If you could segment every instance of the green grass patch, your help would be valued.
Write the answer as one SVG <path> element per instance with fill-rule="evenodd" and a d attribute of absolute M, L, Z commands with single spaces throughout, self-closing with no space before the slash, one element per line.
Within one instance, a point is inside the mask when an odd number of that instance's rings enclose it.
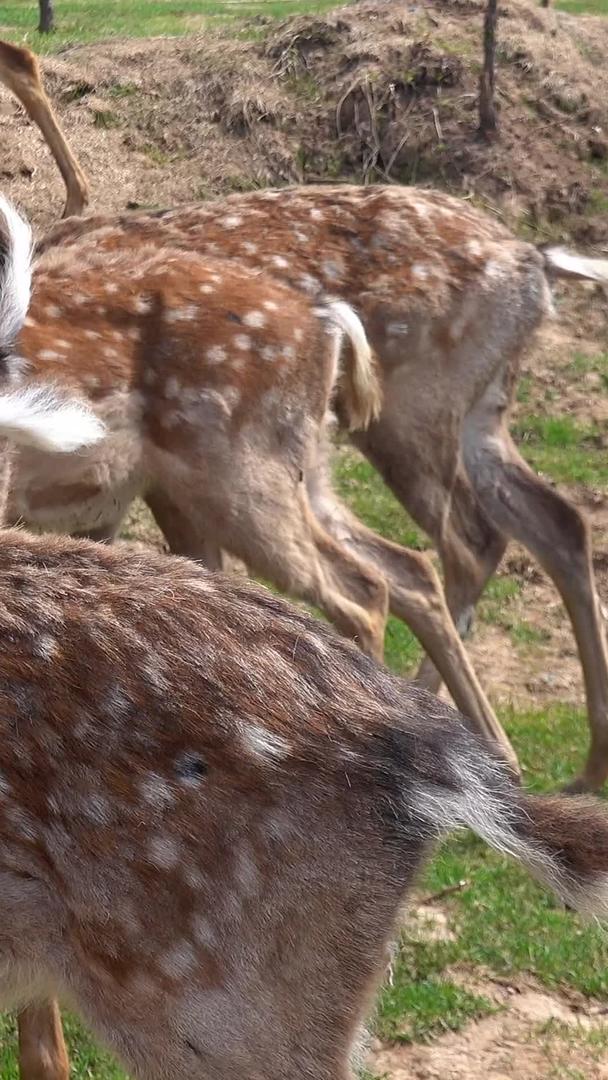
<path fill-rule="evenodd" d="M 589 355 L 585 353 L 576 353 L 569 365 L 567 369 L 573 376 L 578 377 L 593 373 L 599 377 L 599 389 L 603 392 L 608 392 L 608 353 L 604 353 Z"/>
<path fill-rule="evenodd" d="M 595 426 L 580 424 L 567 415 L 546 416 L 530 415 L 519 418 L 512 426 L 514 436 L 519 444 L 520 451 L 531 466 L 556 482 L 568 484 L 584 484 L 594 487 L 608 485 L 608 455 L 600 440 L 600 432 Z"/>
<path fill-rule="evenodd" d="M 56 30 L 46 36 L 37 33 L 38 7 L 34 0 L 5 0 L 0 10 L 0 37 L 27 46 L 41 53 L 56 52 L 66 45 L 104 40 L 113 37 L 177 36 L 196 31 L 217 23 L 228 23 L 258 15 L 280 18 L 303 13 L 321 13 L 339 6 L 344 0 L 249 0 L 226 2 L 219 0 L 180 0 L 179 4 L 166 0 L 63 0 L 56 4 Z"/>
<path fill-rule="evenodd" d="M 411 943 L 403 941 L 395 967 L 393 985 L 386 988 L 383 994 L 377 1024 L 377 1032 L 383 1039 L 404 1043 L 425 1041 L 448 1031 L 457 1031 L 470 1020 L 492 1013 L 496 1010 L 486 998 L 470 993 L 449 979 L 436 974 L 422 975 L 417 968 L 418 953 Z"/>
<path fill-rule="evenodd" d="M 84 1027 L 68 1014 L 63 1014 L 64 1029 L 71 1060 L 71 1080 L 126 1080 L 124 1072 L 117 1067 L 109 1055 L 98 1048 Z M 0 1013 L 0 1075 L 3 1080 L 20 1080 L 15 1050 L 17 1042 L 15 1017 Z"/>
<path fill-rule="evenodd" d="M 577 15 L 587 14 L 602 15 L 608 15 L 608 0 L 556 0 L 555 5 L 556 9 L 564 11 Z"/>
<path fill-rule="evenodd" d="M 430 547 L 430 543 L 383 482 L 379 475 L 370 463 L 350 447 L 341 447 L 336 457 L 334 467 L 334 479 L 337 491 L 353 510 L 367 525 L 387 538 L 406 546 L 420 550 Z"/>

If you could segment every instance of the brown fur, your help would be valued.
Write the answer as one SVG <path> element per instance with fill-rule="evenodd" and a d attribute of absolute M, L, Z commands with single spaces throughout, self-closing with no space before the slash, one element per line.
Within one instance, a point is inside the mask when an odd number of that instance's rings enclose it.
<path fill-rule="evenodd" d="M 31 310 L 17 346 L 31 375 L 51 376 L 89 399 L 111 430 L 109 438 L 90 452 L 60 458 L 35 451 L 19 454 L 14 472 L 8 520 L 102 538 L 114 536 L 133 496 L 139 494 L 146 499 L 174 552 L 197 557 L 217 569 L 222 548 L 245 560 L 255 571 L 289 591 L 321 606 L 340 628 L 374 655 L 381 658 L 387 600 L 386 565 L 391 566 L 394 608 L 411 625 L 435 659 L 461 709 L 517 769 L 516 758 L 480 688 L 447 611 L 437 577 L 425 556 L 408 552 L 365 529 L 336 498 L 330 485 L 325 420 L 337 373 L 323 317 L 313 312 L 306 297 L 264 275 L 251 275 L 234 264 L 169 249 L 154 253 L 142 248 L 137 268 L 127 252 L 83 258 L 80 251 L 55 254 L 36 269 Z M 355 533 L 364 547 L 357 553 L 341 542 L 338 519 L 348 538 Z M 340 386 L 354 382 L 352 361 L 341 375 Z M 367 393 L 376 396 L 372 368 Z"/>
<path fill-rule="evenodd" d="M 583 667 L 592 740 L 580 787 L 600 787 L 608 774 L 608 662 L 603 624 L 591 564 L 588 525 L 580 513 L 527 467 L 510 438 L 507 426 L 522 353 L 551 306 L 545 270 L 548 258 L 473 207 L 443 194 L 410 188 L 341 186 L 250 193 L 195 207 L 156 213 L 99 217 L 60 224 L 42 240 L 40 250 L 69 245 L 109 250 L 134 249 L 147 242 L 160 242 L 234 259 L 251 268 L 267 268 L 277 277 L 312 295 L 329 290 L 357 307 L 380 362 L 384 380 L 384 407 L 379 421 L 353 437 L 410 513 L 435 540 L 443 563 L 448 604 L 461 633 L 468 632 L 477 600 L 512 536 L 529 548 L 555 582 L 570 615 Z M 367 541 L 330 515 L 323 523 L 361 555 L 369 550 Z M 391 611 L 399 609 L 399 586 L 391 574 L 390 559 L 381 554 L 389 582 Z M 428 686 L 438 688 L 437 672 L 426 662 L 420 675 Z"/>

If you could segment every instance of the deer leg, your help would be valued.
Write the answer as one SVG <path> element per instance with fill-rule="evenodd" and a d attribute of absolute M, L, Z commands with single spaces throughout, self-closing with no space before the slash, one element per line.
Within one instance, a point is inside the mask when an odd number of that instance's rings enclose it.
<path fill-rule="evenodd" d="M 389 589 L 389 608 L 391 613 L 408 624 L 437 666 L 439 682 L 442 676 L 456 704 L 468 721 L 471 728 L 482 735 L 503 760 L 507 761 L 517 776 L 519 771 L 516 755 L 480 684 L 452 621 L 440 582 L 428 558 L 385 539 L 365 526 L 342 504 L 332 498 L 326 487 L 317 512 L 322 523 L 332 535 L 357 556 L 370 562 L 384 573 Z"/>
<path fill-rule="evenodd" d="M 56 1001 L 27 1006 L 18 1014 L 19 1068 L 21 1080 L 69 1080 L 69 1060 L 64 1040 L 59 1009 Z"/>
<path fill-rule="evenodd" d="M 145 500 L 172 553 L 194 559 L 210 570 L 228 572 L 241 573 L 242 564 L 224 551 L 215 543 L 202 535 L 187 515 L 183 514 L 180 510 L 165 494 L 162 490 L 156 489 L 147 493 Z"/>
<path fill-rule="evenodd" d="M 521 458 L 506 429 L 498 424 L 485 430 L 477 423 L 465 444 L 465 461 L 477 494 L 486 512 L 501 531 L 524 544 L 554 581 L 570 617 L 583 669 L 591 734 L 591 745 L 583 772 L 574 785 L 577 791 L 599 789 L 608 777 L 608 657 L 602 616 L 592 568 L 590 536 L 587 523 L 577 509 L 536 475 Z"/>
<path fill-rule="evenodd" d="M 447 604 L 461 639 L 466 640 L 471 634 L 476 606 L 489 580 L 495 572 L 505 551 L 507 539 L 488 519 L 467 477 L 459 470 L 450 498 L 445 497 L 450 509 L 442 528 L 437 530 L 437 542 L 444 574 L 444 591 Z M 437 693 L 442 681 L 440 673 L 428 654 L 423 659 L 416 679 L 428 689 Z"/>
<path fill-rule="evenodd" d="M 231 486 L 224 488 L 222 514 L 217 514 L 217 503 L 207 511 L 181 492 L 171 498 L 157 489 L 146 497 L 149 506 L 173 551 L 203 560 L 211 523 L 215 521 L 213 540 L 217 552 L 225 551 L 245 562 L 252 572 L 272 582 L 286 593 L 319 607 L 343 634 L 356 640 L 362 650 L 382 661 L 388 601 L 386 584 L 382 576 L 352 555 L 323 529 L 311 511 L 303 483 L 295 488 L 288 477 L 273 476 L 271 500 L 264 486 L 263 468 L 248 483 L 244 478 L 245 463 L 239 473 L 241 490 L 249 493 L 243 505 L 237 505 L 238 497 Z M 226 520 L 234 524 L 228 529 Z"/>

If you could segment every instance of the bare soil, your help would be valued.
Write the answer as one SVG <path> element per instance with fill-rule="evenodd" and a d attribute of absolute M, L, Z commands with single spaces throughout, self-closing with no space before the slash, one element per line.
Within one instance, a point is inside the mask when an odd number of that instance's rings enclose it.
<path fill-rule="evenodd" d="M 601 1033 L 606 1021 L 601 1004 L 573 1003 L 564 997 L 521 984 L 500 984 L 488 974 L 485 979 L 477 973 L 474 981 L 461 972 L 463 984 L 495 1002 L 497 1013 L 469 1025 L 463 1031 L 440 1036 L 427 1045 L 375 1047 L 370 1055 L 369 1065 L 378 1076 L 398 1080 L 533 1080 L 605 1080 L 608 1076 L 608 1058 L 593 1037 L 594 1033 Z"/>
<path fill-rule="evenodd" d="M 608 75 L 608 21 L 599 17 L 576 18 L 527 0 L 510 0 L 501 5 L 498 86 L 502 137 L 490 145 L 476 137 L 476 104 L 483 0 L 426 0 L 414 6 L 401 0 L 366 0 L 322 17 L 302 16 L 276 23 L 262 15 L 245 23 L 239 35 L 228 27 L 178 39 L 123 40 L 71 47 L 43 62 L 47 83 L 70 141 L 92 181 L 94 208 L 174 204 L 251 186 L 341 178 L 432 183 L 494 205 L 507 219 L 524 220 L 535 235 L 572 235 L 603 248 L 608 241 Z M 0 101 L 0 178 L 3 189 L 44 225 L 59 213 L 62 185 L 37 133 L 3 91 Z"/>

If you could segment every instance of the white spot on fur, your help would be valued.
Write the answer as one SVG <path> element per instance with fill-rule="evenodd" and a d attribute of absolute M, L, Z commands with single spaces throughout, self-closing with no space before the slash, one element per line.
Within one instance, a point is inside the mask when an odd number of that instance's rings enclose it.
<path fill-rule="evenodd" d="M 241 216 L 237 215 L 230 215 L 222 219 L 221 223 L 223 227 L 230 230 L 239 228 L 243 224 L 243 220 Z"/>
<path fill-rule="evenodd" d="M 215 345 L 206 350 L 206 358 L 209 364 L 223 364 L 226 360 L 226 350 L 223 346 Z"/>
<path fill-rule="evenodd" d="M 46 315 L 51 318 L 57 318 L 61 317 L 62 313 L 61 309 L 58 305 L 54 304 L 47 304 L 44 309 Z"/>
<path fill-rule="evenodd" d="M 84 329 L 84 336 L 91 340 L 99 339 L 103 336 L 99 332 L 88 329 Z"/>
<path fill-rule="evenodd" d="M 253 242 L 249 241 L 244 241 L 242 245 L 243 250 L 247 255 L 253 256 L 257 254 L 258 250 L 258 245 Z"/>
<path fill-rule="evenodd" d="M 276 360 L 277 355 L 277 351 L 275 347 L 271 346 L 264 346 L 260 351 L 260 355 L 262 359 L 266 362 L 272 362 Z"/>
<path fill-rule="evenodd" d="M 234 343 L 237 348 L 242 351 L 247 351 L 251 350 L 252 345 L 251 338 L 244 334 L 237 334 L 234 339 Z"/>
<path fill-rule="evenodd" d="M 112 812 L 109 800 L 106 796 L 101 793 L 91 793 L 83 802 L 82 810 L 87 820 L 98 826 L 105 826 L 109 825 L 112 819 Z"/>
<path fill-rule="evenodd" d="M 180 860 L 180 848 L 176 841 L 168 835 L 157 834 L 149 839 L 147 845 L 148 858 L 151 864 L 162 870 L 168 870 L 176 867 Z"/>
<path fill-rule="evenodd" d="M 175 399 L 179 397 L 181 387 L 176 377 L 170 376 L 165 383 L 165 396 L 170 399 Z"/>
<path fill-rule="evenodd" d="M 274 312 L 278 311 L 279 308 L 277 303 L 272 300 L 263 300 L 263 306 L 267 311 Z"/>
<path fill-rule="evenodd" d="M 54 350 L 48 349 L 43 349 L 39 351 L 38 356 L 39 360 L 43 361 L 57 361 L 62 359 L 62 355 Z"/>
<path fill-rule="evenodd" d="M 137 314 L 146 314 L 150 312 L 152 307 L 151 299 L 143 296 L 134 297 L 133 305 L 134 309 Z"/>
<path fill-rule="evenodd" d="M 420 280 L 425 280 L 429 277 L 429 273 L 428 268 L 420 264 L 412 264 L 411 271 L 412 277 L 416 278 Z"/>
<path fill-rule="evenodd" d="M 49 660 L 56 658 L 59 654 L 60 650 L 59 644 L 56 638 L 52 635 L 48 633 L 40 633 L 34 641 L 34 653 L 42 659 Z"/>
<path fill-rule="evenodd" d="M 214 285 L 210 283 L 204 283 L 199 286 L 199 292 L 202 294 L 207 295 L 211 294 L 216 291 Z"/>
<path fill-rule="evenodd" d="M 171 805 L 174 801 L 174 796 L 170 785 L 166 779 L 158 774 L 153 772 L 148 772 L 145 776 L 141 778 L 138 785 L 140 793 L 145 802 L 159 808 L 163 808 Z"/>
<path fill-rule="evenodd" d="M 196 305 L 192 304 L 181 308 L 177 308 L 170 310 L 165 313 L 165 318 L 169 323 L 183 321 L 194 321 L 197 317 L 199 309 Z"/>
<path fill-rule="evenodd" d="M 196 965 L 196 953 L 191 943 L 185 940 L 181 940 L 173 949 L 159 958 L 159 966 L 166 975 L 173 978 L 181 979 L 190 974 L 194 969 Z"/>
<path fill-rule="evenodd" d="M 200 945 L 207 948 L 215 946 L 217 942 L 217 936 L 213 928 L 205 916 L 198 913 L 192 916 L 191 925 L 194 940 Z"/>
<path fill-rule="evenodd" d="M 247 724 L 242 730 L 242 738 L 246 749 L 256 757 L 266 761 L 277 761 L 282 760 L 289 755 L 291 748 L 287 740 L 280 736 L 252 722 Z"/>
<path fill-rule="evenodd" d="M 314 294 L 318 292 L 320 288 L 320 283 L 318 279 L 309 274 L 305 274 L 300 277 L 300 286 L 302 290 L 309 294 Z"/>
<path fill-rule="evenodd" d="M 279 269 L 287 269 L 289 265 L 288 260 L 284 257 L 280 255 L 274 255 L 270 260 L 273 266 Z"/>
<path fill-rule="evenodd" d="M 310 216 L 312 220 L 319 221 L 323 219 L 323 215 L 322 211 L 317 208 L 311 208 L 310 212 Z"/>
<path fill-rule="evenodd" d="M 251 328 L 260 329 L 266 325 L 266 317 L 261 311 L 252 311 L 245 314 L 243 320 L 244 324 Z"/>

